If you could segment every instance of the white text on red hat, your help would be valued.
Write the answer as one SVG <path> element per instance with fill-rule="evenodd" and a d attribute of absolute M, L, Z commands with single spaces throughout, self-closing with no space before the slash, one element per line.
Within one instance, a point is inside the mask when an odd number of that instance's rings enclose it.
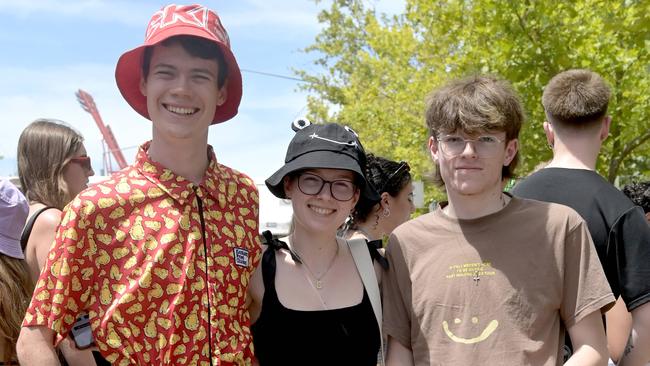
<path fill-rule="evenodd" d="M 160 30 L 171 26 L 178 25 L 179 22 L 202 28 L 212 35 L 219 41 L 230 47 L 229 38 L 218 17 L 207 8 L 203 6 L 193 7 L 172 4 L 166 6 L 154 14 L 150 22 L 145 35 L 145 40 L 149 40 L 153 34 Z"/>

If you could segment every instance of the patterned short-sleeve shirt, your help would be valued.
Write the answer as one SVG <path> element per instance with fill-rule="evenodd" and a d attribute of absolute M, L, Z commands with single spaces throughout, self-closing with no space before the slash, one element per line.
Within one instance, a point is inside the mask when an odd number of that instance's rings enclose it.
<path fill-rule="evenodd" d="M 147 158 L 148 142 L 140 148 L 135 163 L 106 181 L 86 189 L 66 207 L 56 238 L 38 282 L 23 326 L 44 325 L 57 332 L 60 339 L 67 335 L 79 314 L 88 312 L 96 344 L 106 359 L 115 365 L 144 364 L 169 365 L 247 365 L 251 363 L 252 351 L 249 314 L 245 306 L 246 293 L 250 278 L 261 256 L 258 232 L 258 194 L 254 183 L 246 176 L 217 162 L 213 152 L 209 149 L 210 162 L 203 181 L 198 186 Z"/>

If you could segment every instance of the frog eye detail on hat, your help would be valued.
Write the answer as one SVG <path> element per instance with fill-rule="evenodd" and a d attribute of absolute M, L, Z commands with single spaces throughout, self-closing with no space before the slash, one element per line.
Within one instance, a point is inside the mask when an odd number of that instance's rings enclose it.
<path fill-rule="evenodd" d="M 351 133 L 355 135 L 355 137 L 359 138 L 358 132 L 357 134 L 352 128 L 348 126 L 344 126 L 345 130 L 346 130 Z"/>
<path fill-rule="evenodd" d="M 301 117 L 293 121 L 292 125 L 292 129 L 296 132 L 305 128 L 312 124 L 307 118 Z"/>

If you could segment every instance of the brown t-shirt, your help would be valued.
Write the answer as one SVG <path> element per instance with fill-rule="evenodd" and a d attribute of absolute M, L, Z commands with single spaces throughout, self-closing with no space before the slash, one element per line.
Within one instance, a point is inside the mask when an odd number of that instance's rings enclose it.
<path fill-rule="evenodd" d="M 383 286 L 385 333 L 412 349 L 415 365 L 561 365 L 565 326 L 570 327 L 591 313 L 611 305 L 614 301 L 584 221 L 570 208 L 556 204 L 514 198 L 502 211 L 476 219 L 460 220 L 447 217 L 440 208 L 398 227 L 390 238 L 387 254 L 390 264 Z"/>

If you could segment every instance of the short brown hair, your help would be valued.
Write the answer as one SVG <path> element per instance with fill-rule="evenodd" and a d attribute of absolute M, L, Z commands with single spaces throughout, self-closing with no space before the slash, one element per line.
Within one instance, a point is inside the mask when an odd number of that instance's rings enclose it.
<path fill-rule="evenodd" d="M 592 71 L 584 69 L 572 69 L 560 73 L 553 77 L 544 89 L 542 103 L 547 117 L 552 124 L 559 124 L 565 127 L 583 127 L 601 120 L 606 114 L 611 93 L 608 85 L 600 75 Z"/>
<path fill-rule="evenodd" d="M 22 190 L 30 202 L 38 202 L 62 210 L 66 204 L 72 200 L 63 176 L 64 169 L 66 165 L 83 144 L 83 137 L 71 127 L 61 121 L 48 119 L 40 119 L 33 122 L 24 129 L 19 138 L 17 156 L 19 177 Z"/>
<path fill-rule="evenodd" d="M 432 92 L 427 99 L 426 122 L 431 136 L 436 138 L 445 133 L 452 133 L 456 131 L 462 131 L 470 135 L 485 131 L 502 131 L 506 133 L 506 143 L 517 138 L 525 118 L 521 102 L 517 94 L 508 82 L 493 76 L 478 75 L 471 77 L 453 81 Z M 502 178 L 512 178 L 518 162 L 518 152 L 510 164 L 502 168 Z M 445 185 L 436 166 L 433 180 L 441 186 Z"/>

